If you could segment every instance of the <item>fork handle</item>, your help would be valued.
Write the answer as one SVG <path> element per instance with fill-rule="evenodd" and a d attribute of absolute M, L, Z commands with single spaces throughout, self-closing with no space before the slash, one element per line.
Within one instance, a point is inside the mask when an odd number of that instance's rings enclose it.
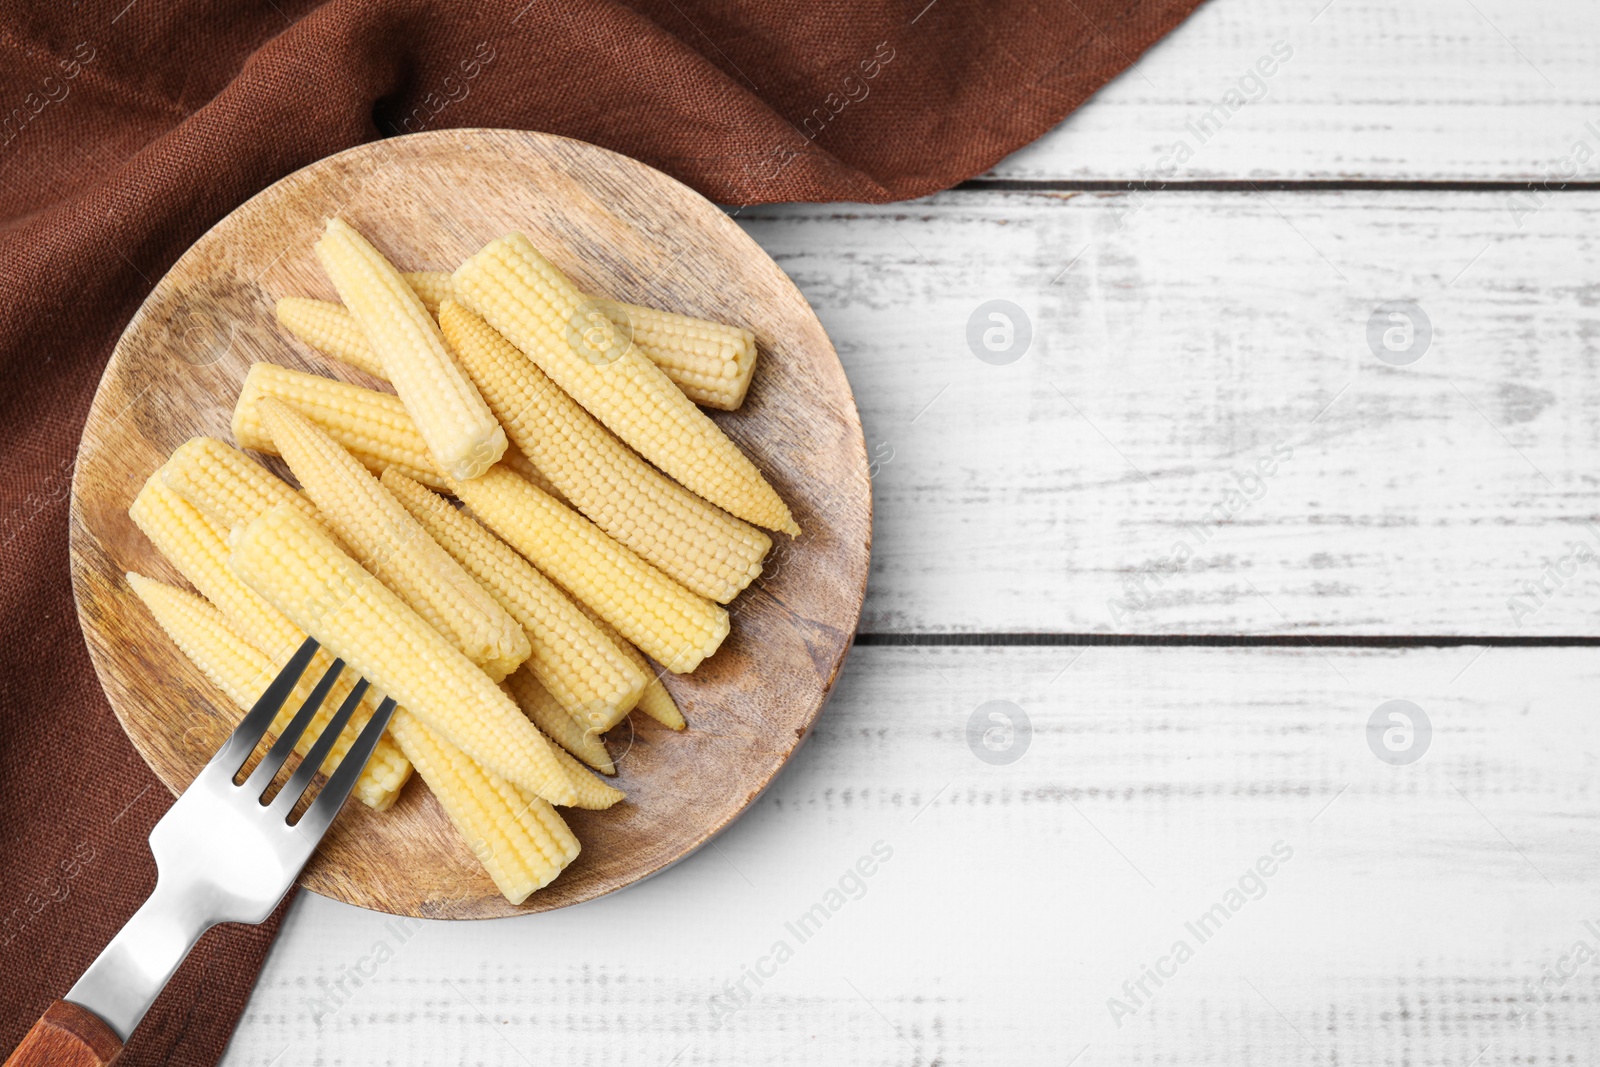
<path fill-rule="evenodd" d="M 105 1067 L 116 1061 L 123 1051 L 123 1043 L 111 1027 L 87 1009 L 64 1000 L 58 1000 L 51 1005 L 5 1062 L 4 1067 Z"/>

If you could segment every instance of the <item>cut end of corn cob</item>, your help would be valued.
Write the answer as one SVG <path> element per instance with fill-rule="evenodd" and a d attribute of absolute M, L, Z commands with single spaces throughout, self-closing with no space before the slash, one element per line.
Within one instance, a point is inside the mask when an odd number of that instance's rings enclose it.
<path fill-rule="evenodd" d="M 505 677 L 532 652 L 524 629 L 443 550 L 376 478 L 326 433 L 289 406 L 267 396 L 256 405 L 266 430 L 330 528 L 353 549 L 362 565 L 495 680 Z"/>
<path fill-rule="evenodd" d="M 441 306 L 440 323 L 448 344 L 518 448 L 560 490 L 563 497 L 607 533 L 695 593 L 726 604 L 760 574 L 762 559 L 772 543 L 765 533 L 707 503 L 647 463 L 612 434 L 483 319 L 449 299 Z"/>
<path fill-rule="evenodd" d="M 276 319 L 282 327 L 311 348 L 381 379 L 387 380 L 382 364 L 349 312 L 340 303 L 288 296 L 278 301 L 275 308 Z"/>
<path fill-rule="evenodd" d="M 757 525 L 798 535 L 799 529 L 786 505 L 753 464 L 663 372 L 630 345 L 610 344 L 600 353 L 589 351 L 585 315 L 593 306 L 556 267 L 541 255 L 524 235 L 513 234 L 490 243 L 454 273 L 453 282 L 460 299 L 532 359 L 557 384 L 645 458 L 692 491 L 733 514 Z"/>
<path fill-rule="evenodd" d="M 397 708 L 391 723 L 392 733 L 502 894 L 514 905 L 523 903 L 530 894 L 550 883 L 580 853 L 579 843 L 556 811 L 542 798 L 525 794 L 510 782 L 485 769 L 404 708 Z"/>
<path fill-rule="evenodd" d="M 276 677 L 277 669 L 270 658 L 234 631 L 219 610 L 201 597 L 129 571 L 125 577 L 162 629 L 187 658 L 242 711 L 248 711 Z M 380 812 L 391 806 L 411 774 L 411 766 L 387 735 L 380 740 L 354 788 L 357 798 Z M 273 737 L 281 732 L 310 693 L 321 669 L 308 670 L 267 733 Z M 341 697 L 333 693 L 296 744 L 296 751 L 304 757 L 329 723 Z M 341 761 L 372 710 L 368 707 L 347 727 L 320 770 L 329 774 Z"/>
<path fill-rule="evenodd" d="M 570 804 L 575 798 L 573 786 L 547 741 L 492 680 L 414 611 L 342 551 L 307 519 L 288 505 L 279 505 L 233 535 L 229 564 L 233 572 L 380 691 L 392 697 L 484 767 L 554 803 Z"/>
<path fill-rule="evenodd" d="M 631 337 L 634 345 L 695 403 L 723 410 L 736 410 L 742 405 L 753 377 L 757 353 L 756 339 L 749 330 L 643 306 L 602 299 L 595 301 L 596 307 Z"/>
<path fill-rule="evenodd" d="M 314 250 L 429 446 L 437 468 L 457 478 L 471 479 L 498 461 L 506 448 L 506 437 L 474 386 L 448 354 L 436 323 L 393 265 L 361 235 L 340 219 L 333 218 Z"/>
<path fill-rule="evenodd" d="M 729 632 L 728 612 L 722 607 L 685 589 L 582 517 L 498 465 L 476 480 L 450 483 L 452 490 L 487 525 L 567 591 L 593 609 L 624 636 L 677 674 L 690 672 L 717 649 Z"/>

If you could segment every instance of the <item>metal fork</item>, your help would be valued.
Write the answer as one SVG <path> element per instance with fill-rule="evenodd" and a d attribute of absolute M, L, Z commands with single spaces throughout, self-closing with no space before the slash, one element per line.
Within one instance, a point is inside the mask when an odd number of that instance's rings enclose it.
<path fill-rule="evenodd" d="M 226 742 L 152 830 L 149 841 L 159 872 L 155 890 L 62 1000 L 50 1007 L 7 1061 L 5 1067 L 86 1067 L 111 1063 L 191 948 L 208 928 L 220 922 L 260 923 L 275 909 L 341 809 L 389 721 L 395 702 L 385 699 L 297 822 L 289 817 L 363 697 L 369 683 L 359 680 L 278 794 L 268 803 L 263 795 L 337 681 L 345 664 L 336 659 L 246 781 L 235 786 L 234 779 L 294 691 L 319 646 L 308 637 Z"/>

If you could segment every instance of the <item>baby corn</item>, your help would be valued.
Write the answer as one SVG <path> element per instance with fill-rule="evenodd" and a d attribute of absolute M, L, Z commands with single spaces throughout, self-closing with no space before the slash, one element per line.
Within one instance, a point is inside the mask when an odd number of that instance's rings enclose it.
<path fill-rule="evenodd" d="M 241 447 L 269 453 L 277 452 L 260 414 L 259 402 L 268 397 L 285 403 L 319 427 L 376 475 L 393 466 L 409 477 L 435 487 L 444 487 L 426 445 L 399 397 L 266 363 L 255 363 L 247 374 L 232 416 L 232 433 Z"/>
<path fill-rule="evenodd" d="M 552 740 L 590 766 L 604 774 L 615 774 L 615 767 L 599 734 L 563 708 L 525 665 L 506 679 L 501 685 L 533 723 Z"/>
<path fill-rule="evenodd" d="M 199 596 L 129 571 L 126 579 L 167 635 L 202 673 L 242 711 L 248 711 L 275 678 L 278 670 L 266 655 L 235 632 L 219 610 Z M 380 812 L 391 806 L 411 774 L 410 764 L 387 733 L 379 742 L 354 787 L 356 797 Z M 281 732 L 310 693 L 321 671 L 308 670 L 267 733 L 275 737 Z M 302 757 L 307 754 L 343 699 L 336 701 L 330 695 L 310 727 L 302 735 L 295 749 Z M 346 729 L 322 766 L 322 772 L 331 774 L 344 757 L 372 710 L 364 705 L 355 729 Z"/>
<path fill-rule="evenodd" d="M 291 297 L 279 299 L 275 307 L 276 319 L 283 328 L 312 348 L 380 379 L 388 380 L 381 361 L 368 343 L 358 324 L 341 303 L 304 298 Z"/>
<path fill-rule="evenodd" d="M 436 542 L 456 560 L 523 627 L 533 651 L 526 665 L 568 711 L 592 730 L 602 731 L 611 727 L 636 705 L 647 678 L 555 585 L 504 542 L 423 486 L 391 470 L 384 474 L 382 484 Z"/>
<path fill-rule="evenodd" d="M 611 807 L 625 798 L 626 794 L 608 783 L 596 777 L 563 748 L 546 737 L 546 741 L 567 775 L 574 789 L 574 802 L 569 806 L 591 810 L 603 810 Z"/>
<path fill-rule="evenodd" d="M 157 549 L 222 615 L 232 629 L 267 657 L 274 671 L 281 668 L 305 640 L 305 632 L 243 582 L 229 569 L 227 532 L 163 483 L 164 467 L 151 475 L 129 509 L 130 517 Z M 356 675 L 344 671 L 307 734 L 314 739 L 358 680 Z M 331 666 L 334 657 L 320 649 L 307 668 L 306 677 L 318 677 Z M 369 694 L 353 717 L 358 733 L 382 698 Z M 336 741 L 333 754 L 342 758 L 357 734 L 347 732 Z"/>
<path fill-rule="evenodd" d="M 500 458 L 506 447 L 506 437 L 474 386 L 447 353 L 437 325 L 398 272 L 367 240 L 340 219 L 334 218 L 315 247 L 316 253 L 411 415 L 440 470 L 463 480 L 476 477 Z"/>
<path fill-rule="evenodd" d="M 160 469 L 151 475 L 130 507 L 129 516 L 157 549 L 201 595 L 217 607 L 246 640 L 265 653 L 274 664 L 284 664 L 304 641 L 305 635 L 294 623 L 238 579 L 228 568 L 227 531 L 165 485 Z"/>
<path fill-rule="evenodd" d="M 761 561 L 771 544 L 769 535 L 707 503 L 641 459 L 486 322 L 451 299 L 440 308 L 440 324 L 448 344 L 518 449 L 560 489 L 562 495 L 599 527 L 695 593 L 726 604 L 761 573 Z"/>
<path fill-rule="evenodd" d="M 274 671 L 282 667 L 303 642 L 306 635 L 285 616 L 239 580 L 227 566 L 226 533 L 194 507 L 163 484 L 159 470 L 149 478 L 129 510 L 130 517 L 167 560 L 219 611 L 234 632 L 264 655 Z M 338 705 L 356 681 L 355 675 L 342 676 L 307 734 L 313 740 L 327 724 Z M 307 676 L 318 676 L 331 665 L 333 657 L 320 650 L 309 666 Z M 334 754 L 343 757 L 355 735 L 342 735 L 334 747 Z M 376 701 L 368 700 L 357 713 L 358 728 L 371 714 Z M 384 760 L 391 763 L 395 757 L 391 745 Z M 368 799 L 378 796 L 368 789 Z"/>
<path fill-rule="evenodd" d="M 497 887 L 511 904 L 522 904 L 531 893 L 547 885 L 580 853 L 579 843 L 556 811 L 542 798 L 524 793 L 510 782 L 478 765 L 468 756 L 403 708 L 396 708 L 389 728 Z"/>
<path fill-rule="evenodd" d="M 479 479 L 451 482 L 451 489 L 486 524 L 558 584 L 586 604 L 642 650 L 676 673 L 687 673 L 715 651 L 730 630 L 727 610 L 685 589 L 578 514 L 498 465 Z"/>
<path fill-rule="evenodd" d="M 365 468 L 321 429 L 280 401 L 265 397 L 256 405 L 266 430 L 330 528 L 349 546 L 363 566 L 496 681 L 508 675 L 532 652 L 523 629 L 432 538 Z"/>
<path fill-rule="evenodd" d="M 724 410 L 736 410 L 742 404 L 753 376 L 757 350 L 755 336 L 748 330 L 652 308 L 597 298 L 593 304 L 620 330 L 630 333 L 635 347 L 681 389 L 694 403 Z"/>
<path fill-rule="evenodd" d="M 739 517 L 763 527 L 798 534 L 799 530 L 786 505 L 748 458 L 661 371 L 619 335 L 616 327 L 519 233 L 492 242 L 456 271 L 452 280 L 463 301 L 537 363 L 546 374 L 639 453 L 695 493 Z"/>
<path fill-rule="evenodd" d="M 272 473 L 225 442 L 209 437 L 196 437 L 182 444 L 159 470 L 163 482 L 225 529 L 249 522 L 268 507 L 285 502 L 293 504 L 314 520 L 318 518 L 313 504 Z"/>
<path fill-rule="evenodd" d="M 555 804 L 571 804 L 577 796 L 551 746 L 499 687 L 426 621 L 345 554 L 299 512 L 281 504 L 233 535 L 229 565 L 234 573 L 386 695 L 394 699 L 485 768 Z"/>

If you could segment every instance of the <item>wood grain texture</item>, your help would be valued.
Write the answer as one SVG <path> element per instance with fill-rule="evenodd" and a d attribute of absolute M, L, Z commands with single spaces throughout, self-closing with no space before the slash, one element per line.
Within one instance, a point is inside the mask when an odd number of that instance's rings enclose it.
<path fill-rule="evenodd" d="M 51 1005 L 25 1036 L 22 1042 L 5 1061 L 5 1067 L 108 1067 L 120 1057 L 123 1046 L 116 1034 L 105 1022 L 88 1010 L 64 1000 L 58 1000 Z"/>
<path fill-rule="evenodd" d="M 1518 4 L 1503 0 L 1416 0 L 1402 5 L 1381 0 L 1230 0 L 1205 5 L 1053 131 L 993 168 L 996 177 L 1039 180 L 1125 180 L 1142 178 L 1183 139 L 1194 153 L 1171 177 L 1180 180 L 1418 180 L 1529 181 L 1540 179 L 1581 137 L 1600 150 L 1600 133 L 1584 130 L 1587 122 L 1600 127 L 1600 85 L 1592 75 L 1592 44 L 1600 33 L 1600 8 L 1586 0 Z M 1227 96 L 1279 40 L 1289 45 L 1294 55 L 1260 84 L 1243 85 L 1240 98 L 1253 98 L 1198 137 L 1187 126 L 1226 101 Z M 1579 177 L 1600 180 L 1599 154 Z"/>
<path fill-rule="evenodd" d="M 1504 194 L 1358 191 L 1303 193 L 1170 192 L 1160 195 L 955 192 L 895 207 L 786 206 L 746 209 L 738 220 L 798 283 L 830 332 L 857 391 L 874 472 L 878 519 L 865 632 L 1030 632 L 1593 635 L 1600 588 L 1600 490 L 1595 460 L 1600 441 L 1600 194 L 1567 192 L 1518 222 Z M 1383 363 L 1369 346 L 1367 325 L 1381 302 L 1413 300 L 1432 321 L 1430 348 L 1408 367 Z M 968 342 L 975 313 L 992 299 L 1013 301 L 1031 321 L 1032 344 L 1009 366 L 981 362 Z M 1293 450 L 1257 486 L 1254 467 L 1279 447 Z M 1183 542 L 1192 554 L 1184 566 L 1163 565 Z"/>
<path fill-rule="evenodd" d="M 816 318 L 783 273 L 714 206 L 660 173 L 589 145 L 541 135 L 496 131 L 448 131 L 395 139 L 341 153 L 284 179 L 233 212 L 180 259 L 136 315 L 112 357 L 90 415 L 74 476 L 71 521 L 74 590 L 89 647 L 113 707 L 141 753 L 174 792 L 189 782 L 238 716 L 157 629 L 122 577 L 127 569 L 169 579 L 175 575 L 127 519 L 126 508 L 144 479 L 177 444 L 198 433 L 229 438 L 229 412 L 249 363 L 260 359 L 337 375 L 345 372 L 284 339 L 272 321 L 274 299 L 293 294 L 332 297 L 310 249 L 326 215 L 340 213 L 406 269 L 448 269 L 497 235 L 521 229 L 587 291 L 745 325 L 761 342 L 760 366 L 744 409 L 716 419 L 767 473 L 806 531 L 733 606 L 734 634 L 693 677 L 667 679 L 691 727 L 681 736 L 649 723 L 622 728 L 615 751 L 628 801 L 607 812 L 564 812 L 584 846 L 580 859 L 521 909 L 507 905 L 419 782 L 385 815 L 352 803 L 302 877 L 305 887 L 361 906 L 415 916 L 480 917 L 554 908 L 598 896 L 662 869 L 699 846 L 748 806 L 801 742 L 833 685 L 857 623 L 870 541 L 870 501 L 862 436 L 847 382 Z"/>
<path fill-rule="evenodd" d="M 265 1067 L 272 1062 L 570 1064 L 1065 1064 L 1275 1064 L 1409 1063 L 1482 1067 L 1593 1062 L 1600 1054 L 1600 968 L 1586 963 L 1539 1004 L 1526 993 L 1580 941 L 1598 949 L 1600 796 L 1594 773 L 1600 723 L 1591 712 L 1600 666 L 1587 649 L 1328 650 L 1151 648 L 933 649 L 859 648 L 811 742 L 747 816 L 708 849 L 665 876 L 579 910 L 487 925 L 391 922 L 311 898 L 292 915 L 230 1049 L 229 1067 Z M 1413 700 L 1432 721 L 1429 748 L 1411 765 L 1387 765 L 1368 746 L 1366 724 L 1382 702 Z M 973 710 L 994 700 L 1013 702 L 1030 719 L 1031 739 L 1013 764 L 988 765 L 967 744 Z M 1293 852 L 1204 944 L 1186 930 L 1280 842 Z M 788 928 L 880 842 L 893 852 L 803 944 Z M 1186 937 L 1195 954 L 1117 1026 L 1106 1003 Z M 732 1016 L 718 1017 L 715 1002 L 783 938 L 795 951 Z"/>

